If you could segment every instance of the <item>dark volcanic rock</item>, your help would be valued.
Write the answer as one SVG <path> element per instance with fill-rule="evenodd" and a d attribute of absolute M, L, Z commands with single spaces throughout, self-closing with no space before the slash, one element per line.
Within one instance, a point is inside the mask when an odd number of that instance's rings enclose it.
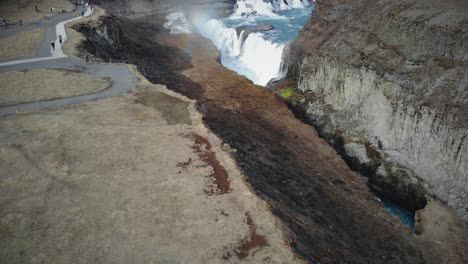
<path fill-rule="evenodd" d="M 255 27 L 243 26 L 236 27 L 236 32 L 239 37 L 242 31 L 244 31 L 244 39 L 246 39 L 250 33 L 261 32 L 273 30 L 275 28 L 271 25 L 267 24 L 257 24 Z"/>

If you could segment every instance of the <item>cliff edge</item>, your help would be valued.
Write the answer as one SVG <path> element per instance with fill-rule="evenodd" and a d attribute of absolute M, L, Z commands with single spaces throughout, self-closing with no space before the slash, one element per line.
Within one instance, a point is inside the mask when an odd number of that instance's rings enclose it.
<path fill-rule="evenodd" d="M 339 147 L 356 167 L 370 176 L 370 186 L 383 196 L 392 199 L 412 211 L 425 207 L 425 197 L 433 195 L 456 210 L 467 222 L 468 218 L 468 150 L 467 146 L 468 118 L 468 2 L 461 0 L 439 1 L 406 0 L 402 1 L 339 0 L 329 1 L 318 0 L 314 14 L 290 49 L 289 66 L 289 78 L 297 82 L 298 99 L 294 102 L 334 145 Z"/>

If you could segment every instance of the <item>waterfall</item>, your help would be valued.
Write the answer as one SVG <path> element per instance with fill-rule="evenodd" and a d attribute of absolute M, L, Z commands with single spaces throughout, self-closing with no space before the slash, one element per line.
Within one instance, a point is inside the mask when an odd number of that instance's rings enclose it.
<path fill-rule="evenodd" d="M 275 16 L 275 12 L 282 10 L 288 10 L 294 8 L 304 8 L 309 4 L 308 0 L 238 0 L 235 6 L 235 11 L 233 15 L 239 17 L 244 16 L 244 17 L 252 15 Z"/>
<path fill-rule="evenodd" d="M 244 41 L 245 30 L 238 35 L 235 29 L 226 27 L 220 20 L 210 19 L 197 29 L 201 35 L 211 40 L 223 56 L 237 57 L 237 60 L 241 62 L 248 70 L 252 72 L 253 82 L 259 85 L 266 85 L 271 79 L 275 78 L 279 75 L 284 45 L 282 44 L 277 44 L 263 38 L 260 33 L 250 33 Z"/>
<path fill-rule="evenodd" d="M 236 4 L 236 8 L 232 16 L 222 20 L 211 19 L 195 24 L 196 28 L 200 34 L 206 38 L 210 39 L 221 53 L 221 61 L 226 67 L 239 73 L 252 80 L 255 84 L 264 86 L 273 79 L 284 77 L 286 68 L 282 64 L 283 55 L 286 43 L 294 38 L 294 35 L 286 37 L 280 35 L 284 33 L 290 32 L 292 27 L 298 33 L 297 21 L 294 16 L 284 17 L 285 12 L 297 12 L 289 14 L 298 14 L 296 8 L 306 8 L 309 4 L 309 0 L 238 0 Z M 262 21 L 266 21 L 273 24 L 275 29 L 267 32 L 255 32 L 255 29 L 249 28 Z M 244 26 L 244 29 L 239 32 L 235 28 L 239 26 Z"/>
<path fill-rule="evenodd" d="M 285 0 L 287 1 L 281 0 L 271 0 L 271 3 L 275 9 L 276 10 L 288 10 L 294 8 L 303 8 L 310 4 L 309 3 L 307 0 Z"/>
<path fill-rule="evenodd" d="M 242 52 L 240 57 L 240 61 L 245 64 L 247 68 L 251 70 L 255 75 L 254 83 L 264 86 L 272 79 L 277 78 L 280 72 L 280 68 L 281 64 L 284 45 L 274 43 L 263 38 L 260 34 L 252 33 L 247 38 L 243 46 Z"/>
<path fill-rule="evenodd" d="M 237 56 L 241 55 L 242 42 L 244 31 L 238 36 L 235 29 L 224 26 L 222 22 L 214 19 L 210 19 L 199 27 L 198 28 L 199 33 L 203 36 L 211 40 L 217 48 L 217 49 L 221 51 L 222 55 L 227 56 Z"/>

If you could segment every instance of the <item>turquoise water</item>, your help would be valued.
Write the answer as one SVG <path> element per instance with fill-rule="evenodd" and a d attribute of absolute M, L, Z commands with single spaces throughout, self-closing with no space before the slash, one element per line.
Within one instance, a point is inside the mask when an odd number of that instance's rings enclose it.
<path fill-rule="evenodd" d="M 285 45 L 296 38 L 303 27 L 311 16 L 314 6 L 315 5 L 311 4 L 303 7 L 286 10 L 277 11 L 268 15 L 232 16 L 218 21 L 209 20 L 197 26 L 200 33 L 212 41 L 221 52 L 221 61 L 224 66 L 240 74 L 245 76 L 256 84 L 264 86 L 271 80 L 283 77 L 286 74 L 282 68 L 282 58 Z M 245 39 L 237 34 L 235 29 L 240 26 L 253 27 L 260 24 L 272 25 L 274 29 L 268 31 L 252 33 Z"/>
<path fill-rule="evenodd" d="M 379 199 L 380 202 L 384 205 L 386 210 L 390 212 L 390 213 L 399 217 L 402 223 L 403 223 L 414 229 L 415 227 L 415 217 L 414 213 L 407 211 L 394 203 L 387 201 Z"/>
<path fill-rule="evenodd" d="M 300 8 L 288 10 L 278 11 L 276 17 L 266 16 L 258 16 L 246 18 L 240 18 L 236 17 L 223 19 L 223 23 L 230 28 L 235 28 L 239 26 L 251 26 L 253 27 L 257 24 L 266 24 L 271 25 L 275 28 L 272 30 L 260 33 L 264 36 L 264 38 L 274 43 L 283 44 L 295 39 L 308 20 L 311 16 L 314 6 L 312 3 L 311 5 L 305 8 Z"/>

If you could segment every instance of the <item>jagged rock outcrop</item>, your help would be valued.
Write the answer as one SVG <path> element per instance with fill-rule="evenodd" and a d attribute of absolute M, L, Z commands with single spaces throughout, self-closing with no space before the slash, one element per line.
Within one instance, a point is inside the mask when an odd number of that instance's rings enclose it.
<path fill-rule="evenodd" d="M 455 209 L 468 222 L 468 11 L 468 2 L 463 0 L 440 1 L 432 0 L 376 1 L 366 0 L 317 1 L 315 13 L 291 47 L 288 77 L 297 81 L 297 89 L 303 94 L 297 104 L 334 144 L 339 146 L 359 164 L 372 171 L 371 184 L 376 183 L 375 188 L 385 192 L 389 188 L 403 197 L 405 193 L 414 193 L 400 200 L 419 199 L 426 194 L 435 196 Z"/>
<path fill-rule="evenodd" d="M 249 34 L 259 32 L 269 31 L 274 29 L 275 28 L 271 25 L 267 24 L 258 24 L 252 27 L 246 26 L 242 26 L 236 27 L 236 30 L 237 36 L 240 36 L 242 32 L 244 32 L 243 39 L 244 41 L 248 36 Z"/>

